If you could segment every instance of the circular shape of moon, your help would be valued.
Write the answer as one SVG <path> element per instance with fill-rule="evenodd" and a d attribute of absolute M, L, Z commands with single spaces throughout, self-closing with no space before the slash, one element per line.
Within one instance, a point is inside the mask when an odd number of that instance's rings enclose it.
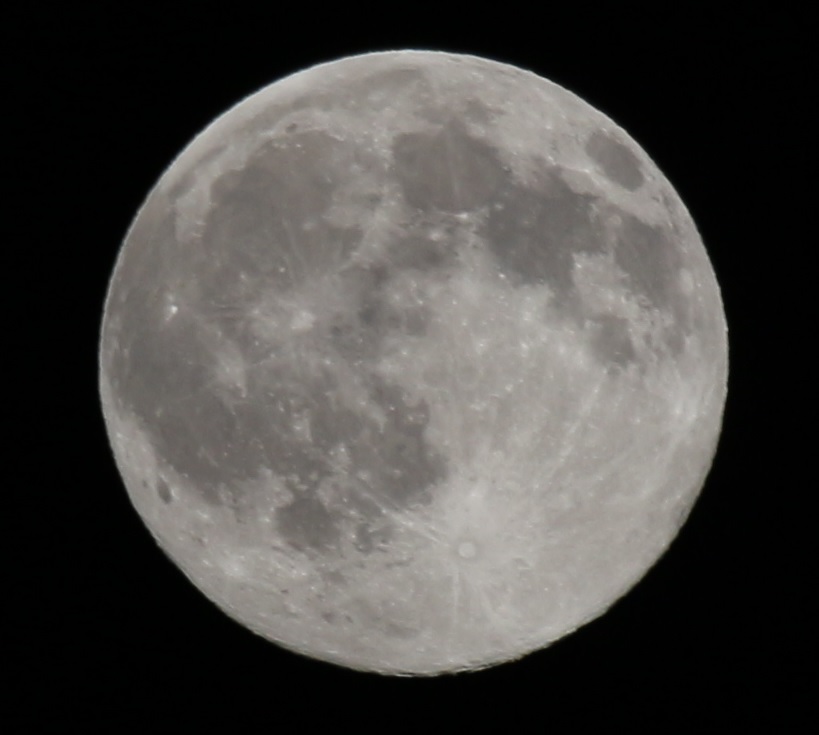
<path fill-rule="evenodd" d="M 101 401 L 117 464 L 135 507 L 162 548 L 204 594 L 244 626 L 293 651 L 360 670 L 423 675 L 484 667 L 538 650 L 601 614 L 641 578 L 672 541 L 702 487 L 719 436 L 727 376 L 726 329 L 718 284 L 695 226 L 672 186 L 638 145 L 612 121 L 563 88 L 518 68 L 470 56 L 427 52 L 390 52 L 353 57 L 311 68 L 267 87 L 224 114 L 194 140 L 162 176 L 138 213 L 117 261 L 106 302 L 100 349 Z"/>

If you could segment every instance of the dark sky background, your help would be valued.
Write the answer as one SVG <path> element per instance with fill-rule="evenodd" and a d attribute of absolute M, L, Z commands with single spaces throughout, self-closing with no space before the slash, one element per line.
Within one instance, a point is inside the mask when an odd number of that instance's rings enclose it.
<path fill-rule="evenodd" d="M 11 435 L 6 604 L 14 616 L 1 659 L 13 682 L 0 699 L 0 718 L 7 733 L 64 731 L 75 724 L 127 731 L 228 731 L 460 732 L 807 732 L 816 720 L 817 686 L 815 461 L 816 224 L 815 126 L 807 115 L 817 87 L 807 13 L 785 3 L 749 4 L 734 12 L 667 2 L 557 11 L 548 4 L 537 18 L 506 3 L 455 12 L 442 5 L 386 5 L 379 10 L 205 2 L 194 5 L 65 4 L 61 10 L 35 6 L 6 12 L 0 39 L 6 55 L 6 116 L 14 126 L 5 146 L 6 291 L 12 298 L 6 316 L 16 343 L 4 360 L 13 364 Z M 731 372 L 723 435 L 712 471 L 690 519 L 669 551 L 634 590 L 604 616 L 542 652 L 483 672 L 431 679 L 395 679 L 353 672 L 285 652 L 244 630 L 209 603 L 161 553 L 131 507 L 112 460 L 97 400 L 96 350 L 103 298 L 117 250 L 139 205 L 171 159 L 211 120 L 251 92 L 295 70 L 356 52 L 418 47 L 472 53 L 525 67 L 572 90 L 615 120 L 641 144 L 675 186 L 700 229 L 722 288 L 729 326 Z"/>

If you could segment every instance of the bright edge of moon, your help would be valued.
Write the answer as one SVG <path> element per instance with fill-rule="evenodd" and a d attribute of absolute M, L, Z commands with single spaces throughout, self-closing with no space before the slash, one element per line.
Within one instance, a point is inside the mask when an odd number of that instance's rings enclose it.
<path fill-rule="evenodd" d="M 671 543 L 700 492 L 717 444 L 726 392 L 728 337 L 718 285 L 695 225 L 670 183 L 640 147 L 610 119 L 556 84 L 509 65 L 466 55 L 405 51 L 368 54 L 316 66 L 264 88 L 224 114 L 194 139 L 162 176 L 136 215 L 117 260 L 105 305 L 99 357 L 102 408 L 116 461 L 133 504 L 160 546 L 197 587 L 232 618 L 271 641 L 308 656 L 365 671 L 417 676 L 480 669 L 539 650 L 600 615 L 642 577 Z"/>

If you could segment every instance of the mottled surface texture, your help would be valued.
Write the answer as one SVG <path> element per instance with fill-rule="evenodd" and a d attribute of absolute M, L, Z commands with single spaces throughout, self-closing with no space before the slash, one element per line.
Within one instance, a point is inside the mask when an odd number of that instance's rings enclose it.
<path fill-rule="evenodd" d="M 695 227 L 671 186 L 628 135 L 572 94 L 527 72 L 472 57 L 406 52 L 357 57 L 308 70 L 261 91 L 220 118 L 186 149 L 152 191 L 129 232 L 110 285 L 100 351 L 103 406 L 117 461 L 134 504 L 164 549 L 213 601 L 257 633 L 305 654 L 368 670 L 426 674 L 491 665 L 546 645 L 600 613 L 635 582 L 662 553 L 689 511 L 711 461 L 719 430 L 726 381 L 726 338 L 719 291 Z"/>

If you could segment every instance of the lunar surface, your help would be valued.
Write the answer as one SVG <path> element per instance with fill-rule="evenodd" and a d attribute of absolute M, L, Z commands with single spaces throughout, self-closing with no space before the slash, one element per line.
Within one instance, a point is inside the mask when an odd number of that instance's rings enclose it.
<path fill-rule="evenodd" d="M 482 668 L 539 650 L 599 615 L 636 583 L 664 552 L 689 513 L 710 466 L 720 430 L 727 375 L 726 328 L 718 285 L 696 227 L 668 180 L 624 130 L 570 92 L 532 73 L 476 57 L 430 52 L 389 52 L 347 58 L 297 73 L 245 99 L 196 137 L 161 177 L 138 213 L 117 260 L 105 306 L 100 349 L 101 399 L 112 447 L 131 500 L 162 549 L 207 597 L 244 626 L 292 651 L 361 670 L 422 675 Z"/>

